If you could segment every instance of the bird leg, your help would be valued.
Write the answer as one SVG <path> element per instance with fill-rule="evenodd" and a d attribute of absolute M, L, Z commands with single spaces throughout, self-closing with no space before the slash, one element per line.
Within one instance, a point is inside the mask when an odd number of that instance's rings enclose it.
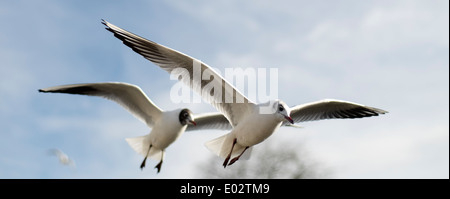
<path fill-rule="evenodd" d="M 231 157 L 231 155 L 233 151 L 233 149 L 237 141 L 237 139 L 236 137 L 233 141 L 233 142 L 230 153 L 228 155 L 225 160 L 223 164 L 224 168 L 226 168 L 226 165 L 227 167 L 229 161 Z"/>
<path fill-rule="evenodd" d="M 159 173 L 161 169 L 162 163 L 163 163 L 164 151 L 162 151 L 161 158 L 160 162 L 154 167 L 157 169 L 157 173 Z"/>
<path fill-rule="evenodd" d="M 232 159 L 228 165 L 229 166 L 233 164 L 238 160 L 239 160 L 239 159 L 243 154 L 249 147 L 248 146 L 246 147 L 245 148 L 241 153 L 240 155 Z"/>
<path fill-rule="evenodd" d="M 145 167 L 146 160 L 149 154 L 150 150 L 152 146 L 152 144 L 150 144 L 149 148 L 145 157 L 143 161 L 140 166 L 141 170 Z"/>

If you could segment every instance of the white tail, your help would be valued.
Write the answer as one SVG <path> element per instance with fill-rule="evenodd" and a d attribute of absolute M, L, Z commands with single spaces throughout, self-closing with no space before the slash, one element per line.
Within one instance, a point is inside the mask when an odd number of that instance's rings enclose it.
<path fill-rule="evenodd" d="M 220 157 L 225 158 L 226 158 L 230 151 L 233 143 L 234 137 L 231 133 L 228 133 L 205 143 L 205 145 L 211 152 Z M 231 158 L 238 156 L 245 148 L 245 146 L 243 146 L 237 143 L 234 147 L 232 153 Z M 247 160 L 250 158 L 251 152 L 253 147 L 248 148 L 246 151 L 240 159 Z"/>
<path fill-rule="evenodd" d="M 226 134 L 224 135 L 209 141 L 205 143 L 205 145 L 211 152 L 220 157 L 225 158 L 226 156 L 227 155 L 223 156 L 222 157 L 221 152 L 222 146 L 226 138 L 229 134 Z"/>
<path fill-rule="evenodd" d="M 149 134 L 147 135 L 131 138 L 127 138 L 125 139 L 131 147 L 134 150 L 138 153 L 145 157 L 146 156 L 150 146 L 151 142 Z M 154 147 L 152 147 L 149 153 L 148 157 L 155 160 L 159 160 L 161 159 L 161 155 L 163 154 L 161 150 Z"/>

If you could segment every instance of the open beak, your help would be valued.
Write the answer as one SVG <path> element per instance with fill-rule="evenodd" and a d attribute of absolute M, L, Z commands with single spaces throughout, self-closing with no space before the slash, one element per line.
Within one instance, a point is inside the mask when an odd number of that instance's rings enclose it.
<path fill-rule="evenodd" d="M 291 124 L 295 124 L 294 123 L 293 119 L 289 116 L 285 116 L 286 121 L 287 119 Z"/>

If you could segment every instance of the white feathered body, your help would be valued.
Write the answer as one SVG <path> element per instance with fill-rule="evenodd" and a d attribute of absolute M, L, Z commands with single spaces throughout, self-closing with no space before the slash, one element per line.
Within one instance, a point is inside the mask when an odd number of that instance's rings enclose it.
<path fill-rule="evenodd" d="M 273 114 L 260 114 L 257 113 L 247 116 L 244 121 L 235 127 L 230 133 L 238 140 L 237 143 L 243 146 L 252 146 L 258 144 L 263 141 L 270 136 L 271 136 L 276 129 L 279 128 L 282 122 L 275 118 Z"/>
<path fill-rule="evenodd" d="M 270 136 L 280 127 L 282 123 L 277 117 L 272 114 L 259 114 L 256 108 L 253 112 L 246 117 L 236 126 L 235 126 L 231 132 L 225 135 L 210 141 L 205 144 L 208 149 L 220 157 L 224 158 L 230 153 L 233 142 L 235 138 L 237 138 L 237 142 L 234 147 L 231 157 L 237 156 L 248 146 L 250 147 L 242 158 L 247 160 L 250 156 L 252 146 L 260 143 L 266 139 Z"/>
<path fill-rule="evenodd" d="M 133 149 L 141 155 L 146 156 L 150 145 L 153 145 L 149 153 L 149 157 L 152 159 L 159 160 L 161 159 L 162 151 L 166 149 L 169 145 L 176 141 L 186 129 L 187 125 L 181 125 L 179 120 L 179 116 L 181 109 L 176 110 L 163 112 L 159 118 L 155 122 L 155 124 L 149 134 L 143 136 L 132 138 L 126 138 L 126 140 Z"/>

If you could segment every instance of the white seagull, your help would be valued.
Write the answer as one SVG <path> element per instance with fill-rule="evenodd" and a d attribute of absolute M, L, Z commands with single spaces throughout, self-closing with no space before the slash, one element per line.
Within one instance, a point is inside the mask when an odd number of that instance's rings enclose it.
<path fill-rule="evenodd" d="M 225 167 L 234 163 L 243 155 L 246 150 L 263 141 L 282 125 L 292 125 L 296 122 L 300 122 L 325 119 L 348 118 L 358 118 L 374 116 L 381 114 L 387 113 L 387 111 L 350 102 L 338 100 L 323 100 L 311 103 L 296 106 L 291 109 L 282 100 L 276 100 L 266 103 L 256 104 L 244 96 L 234 87 L 207 65 L 198 60 L 187 55 L 134 34 L 118 27 L 102 19 L 102 22 L 107 30 L 111 32 L 127 46 L 164 70 L 170 73 L 183 76 L 187 71 L 190 79 L 182 79 L 180 80 L 200 95 L 203 99 L 209 103 L 224 115 L 232 126 L 232 130 L 227 134 L 206 143 L 206 147 L 215 154 L 225 159 L 223 165 Z M 203 77 L 206 72 L 212 79 L 195 78 L 195 71 L 201 71 Z M 250 149 L 247 155 L 250 156 Z"/>
<path fill-rule="evenodd" d="M 48 150 L 48 152 L 49 155 L 53 155 L 57 157 L 59 161 L 62 165 L 73 166 L 71 167 L 75 168 L 75 162 L 66 154 L 59 149 L 52 149 Z"/>
<path fill-rule="evenodd" d="M 162 165 L 166 148 L 175 141 L 185 130 L 216 129 L 231 129 L 231 125 L 227 124 L 227 120 L 221 113 L 208 113 L 196 116 L 193 116 L 191 111 L 185 108 L 168 111 L 164 111 L 155 105 L 138 86 L 126 83 L 114 82 L 108 82 L 104 83 L 93 83 L 65 85 L 39 89 L 39 92 L 50 93 L 61 93 L 76 94 L 102 97 L 116 102 L 126 109 L 138 119 L 143 122 L 152 129 L 150 133 L 143 136 L 132 138 L 125 138 L 129 145 L 138 153 L 145 157 L 140 167 L 143 170 L 147 157 L 160 161 L 155 167 L 159 173 Z"/>

